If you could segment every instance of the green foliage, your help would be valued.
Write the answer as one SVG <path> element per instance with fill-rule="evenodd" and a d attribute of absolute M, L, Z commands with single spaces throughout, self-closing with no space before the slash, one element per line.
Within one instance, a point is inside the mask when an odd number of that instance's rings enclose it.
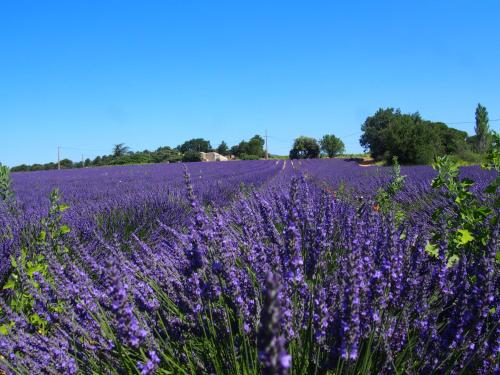
<path fill-rule="evenodd" d="M 494 170 L 497 172 L 496 178 L 489 184 L 485 190 L 485 193 L 492 195 L 494 199 L 494 208 L 500 208 L 500 197 L 497 193 L 500 186 L 500 177 L 498 173 L 500 173 L 500 135 L 494 131 L 492 134 L 492 141 L 484 162 L 482 166 L 485 169 L 490 170 Z"/>
<path fill-rule="evenodd" d="M 22 165 L 15 166 L 11 168 L 11 172 L 20 172 L 29 171 L 31 167 L 25 164 L 20 164 Z"/>
<path fill-rule="evenodd" d="M 321 150 L 326 153 L 329 157 L 334 157 L 344 152 L 345 150 L 345 146 L 341 139 L 337 137 L 334 135 L 324 135 L 322 139 L 320 140 Z"/>
<path fill-rule="evenodd" d="M 126 144 L 123 143 L 118 144 L 114 145 L 113 150 L 113 155 L 115 158 L 120 157 L 129 153 L 130 152 L 130 148 L 124 145 Z"/>
<path fill-rule="evenodd" d="M 257 159 L 263 157 L 265 152 L 264 149 L 265 142 L 263 138 L 258 135 L 253 136 L 248 142 L 243 140 L 238 144 L 230 148 L 230 153 L 243 160 L 243 155 L 247 155 L 245 160 L 251 160 L 248 159 L 249 155 L 255 156 L 256 158 L 252 157 L 251 161 L 252 160 Z"/>
<path fill-rule="evenodd" d="M 390 108 L 384 109 L 380 108 L 374 115 L 367 118 L 361 128 L 363 132 L 360 141 L 361 146 L 370 151 L 371 156 L 377 159 L 382 158 L 387 148 L 385 139 L 383 136 L 383 132 L 395 118 L 401 116 L 401 113 L 399 109 Z"/>
<path fill-rule="evenodd" d="M 63 254 L 67 254 L 69 250 L 64 244 L 62 240 L 65 234 L 70 233 L 70 228 L 62 223 L 62 213 L 68 209 L 68 205 L 60 202 L 60 195 L 58 189 L 54 189 L 51 193 L 50 198 L 50 206 L 48 216 L 42 220 L 42 224 L 45 230 L 40 233 L 40 239 L 44 245 L 50 245 L 52 249 L 57 257 L 62 257 Z"/>
<path fill-rule="evenodd" d="M 387 108 L 389 109 L 379 109 L 374 116 L 368 117 L 362 127 L 363 134 L 360 139 L 361 145 L 367 149 L 376 160 L 386 159 L 389 163 L 393 156 L 398 156 L 400 162 L 404 164 L 430 164 L 436 156 L 461 152 L 468 149 L 467 140 L 467 133 L 448 127 L 442 123 L 423 120 L 418 112 L 413 114 L 402 114 L 399 109 Z"/>
<path fill-rule="evenodd" d="M 245 154 L 242 154 L 238 157 L 242 160 L 259 160 L 260 158 L 260 157 L 256 155 L 249 154 L 243 153 Z"/>
<path fill-rule="evenodd" d="M 0 162 L 0 201 L 6 201 L 10 200 L 13 195 L 11 184 L 10 170 L 7 166 L 3 166 Z"/>
<path fill-rule="evenodd" d="M 446 211 L 442 208 L 437 209 L 432 216 L 437 228 L 443 221 L 447 229 L 447 239 L 448 243 L 445 256 L 450 266 L 459 260 L 464 251 L 469 251 L 481 256 L 492 234 L 484 223 L 492 213 L 492 209 L 478 199 L 471 191 L 471 186 L 475 183 L 471 179 L 459 179 L 459 166 L 448 156 L 437 157 L 432 167 L 438 171 L 438 175 L 432 182 L 432 187 L 436 189 L 443 189 L 444 195 L 453 203 Z M 444 239 L 441 231 L 433 231 L 432 236 L 432 241 L 425 250 L 431 255 L 436 256 L 437 243 Z M 490 186 L 485 192 L 489 193 Z"/>
<path fill-rule="evenodd" d="M 38 314 L 35 310 L 36 294 L 41 293 L 40 280 L 52 285 L 54 280 L 49 271 L 47 260 L 39 250 L 49 248 L 59 258 L 69 252 L 62 240 L 70 230 L 66 225 L 62 224 L 62 214 L 69 206 L 60 203 L 59 191 L 56 189 L 51 192 L 49 214 L 42 221 L 43 230 L 39 234 L 34 247 L 23 247 L 18 257 L 10 256 L 12 270 L 7 281 L 3 286 L 3 290 L 8 292 L 6 300 L 10 309 L 16 313 L 25 315 L 29 323 L 41 334 L 47 334 L 49 328 L 49 322 Z M 11 321 L 0 326 L 0 333 L 6 335 L 15 324 Z M 56 302 L 49 306 L 50 311 L 61 312 L 63 308 L 62 303 Z M 0 318 L 3 313 L 0 309 Z"/>
<path fill-rule="evenodd" d="M 265 142 L 263 138 L 258 135 L 256 135 L 250 139 L 248 143 L 247 155 L 248 154 L 257 156 L 258 158 L 263 157 L 265 152 L 264 149 Z"/>
<path fill-rule="evenodd" d="M 492 141 L 487 153 L 483 164 L 483 168 L 489 170 L 493 169 L 500 174 L 500 134 L 493 131 L 491 135 Z"/>
<path fill-rule="evenodd" d="M 455 154 L 450 155 L 451 158 L 461 165 L 478 165 L 482 163 L 483 158 L 480 154 L 474 151 L 470 148 L 464 148 L 466 149 L 461 149 L 454 153 Z"/>
<path fill-rule="evenodd" d="M 69 159 L 65 158 L 65 159 L 60 160 L 60 165 L 62 169 L 69 169 L 74 167 L 74 163 Z M 54 167 L 56 167 L 55 165 Z"/>
<path fill-rule="evenodd" d="M 248 142 L 242 140 L 239 144 L 232 147 L 231 146 L 230 153 L 232 154 L 236 156 L 236 157 L 240 157 L 243 154 L 248 154 Z"/>
<path fill-rule="evenodd" d="M 488 112 L 487 112 L 486 108 L 479 103 L 476 108 L 475 115 L 475 125 L 476 141 L 476 145 L 478 152 L 483 153 L 487 150 L 491 138 L 489 126 Z"/>
<path fill-rule="evenodd" d="M 149 152 L 144 151 L 143 153 L 149 157 L 150 162 L 156 163 L 169 162 L 176 162 L 181 160 L 182 158 L 181 154 L 177 151 L 167 146 L 157 148 L 154 152 Z"/>
<path fill-rule="evenodd" d="M 212 147 L 210 143 L 210 141 L 200 138 L 197 138 L 186 141 L 182 145 L 178 146 L 178 150 L 182 153 L 184 154 L 190 152 L 210 152 L 212 151 Z"/>
<path fill-rule="evenodd" d="M 97 156 L 94 160 L 86 159 L 83 164 L 81 162 L 75 163 L 68 159 L 61 160 L 61 165 L 62 169 L 71 168 L 90 167 L 95 166 L 118 165 L 154 163 L 173 162 L 178 162 L 182 160 L 182 155 L 179 151 L 166 146 L 160 147 L 154 151 L 149 151 L 147 150 L 135 152 L 128 151 L 128 149 L 120 143 L 120 149 L 115 154 L 109 155 Z M 29 166 L 24 164 L 12 168 L 11 171 L 16 172 L 46 170 L 57 169 L 57 164 L 52 162 L 41 165 L 42 164 L 36 164 Z"/>
<path fill-rule="evenodd" d="M 3 285 L 3 290 L 10 291 L 10 295 L 7 301 L 10 309 L 14 312 L 24 314 L 29 322 L 32 324 L 39 333 L 46 334 L 48 322 L 42 318 L 34 311 L 35 297 L 32 293 L 33 290 L 40 291 L 40 286 L 35 276 L 37 275 L 47 281 L 50 277 L 47 264 L 44 256 L 40 254 L 32 254 L 28 256 L 27 248 L 23 248 L 20 255 L 16 258 L 11 256 L 12 271 L 7 282 Z M 15 324 L 13 321 L 1 325 L 0 330 L 3 334 L 7 334 Z M 0 317 L 2 313 L 0 310 Z"/>
<path fill-rule="evenodd" d="M 193 151 L 189 151 L 183 154 L 182 161 L 185 162 L 198 162 L 202 161 L 201 153 L 199 152 Z"/>
<path fill-rule="evenodd" d="M 227 144 L 223 141 L 222 141 L 219 146 L 218 146 L 216 151 L 220 154 L 225 156 L 229 154 L 229 149 Z"/>
<path fill-rule="evenodd" d="M 294 143 L 289 155 L 290 159 L 298 159 L 315 158 L 319 158 L 320 148 L 318 142 L 314 138 L 302 136 L 295 139 Z"/>
<path fill-rule="evenodd" d="M 404 220 L 405 215 L 401 206 L 395 201 L 395 197 L 398 192 L 403 189 L 406 176 L 401 175 L 400 167 L 397 157 L 393 157 L 392 174 L 390 182 L 385 188 L 380 188 L 375 197 L 376 205 L 376 209 L 386 215 L 392 213 L 397 224 Z"/>

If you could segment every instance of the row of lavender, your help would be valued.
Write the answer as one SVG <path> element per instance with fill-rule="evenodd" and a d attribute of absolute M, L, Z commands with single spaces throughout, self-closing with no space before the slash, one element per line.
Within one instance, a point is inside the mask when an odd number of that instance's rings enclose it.
<path fill-rule="evenodd" d="M 293 162 L 296 169 L 313 181 L 320 187 L 337 195 L 340 193 L 353 201 L 363 202 L 374 198 L 378 190 L 388 184 L 391 178 L 391 167 L 367 167 L 359 166 L 354 162 L 347 162 L 341 159 L 313 159 Z M 428 223 L 437 206 L 445 204 L 442 195 L 431 187 L 431 181 L 438 174 L 431 166 L 405 166 L 400 169 L 406 182 L 402 190 L 393 198 L 405 208 L 407 214 L 407 218 L 420 224 Z M 476 182 L 470 189 L 474 194 L 483 199 L 483 192 L 488 184 L 495 178 L 496 174 L 495 170 L 486 170 L 477 165 L 461 167 L 461 177 L 468 178 Z"/>
<path fill-rule="evenodd" d="M 226 175 L 228 190 L 210 189 L 226 169 L 217 170 L 220 164 L 190 166 L 189 184 L 182 186 L 182 169 L 171 168 L 171 184 L 144 182 L 148 172 L 140 167 L 107 183 L 103 175 L 93 181 L 100 186 L 84 198 L 81 191 L 63 190 L 63 200 L 74 206 L 66 211 L 55 200 L 44 224 L 46 234 L 24 245 L 34 257 L 18 262 L 0 299 L 0 367 L 7 373 L 269 373 L 449 373 L 498 371 L 499 339 L 499 273 L 495 257 L 498 250 L 498 222 L 491 220 L 491 215 L 482 223 L 492 234 L 482 246 L 480 254 L 466 251 L 452 267 L 444 255 L 450 246 L 444 228 L 435 258 L 426 251 L 431 237 L 428 223 L 395 224 L 393 217 L 372 209 L 374 193 L 388 182 L 390 173 L 385 169 L 366 169 L 342 161 L 328 161 L 239 163 L 240 172 Z M 180 202 L 178 214 L 161 216 L 157 213 L 130 221 L 133 230 L 130 236 L 107 236 L 100 226 L 79 223 L 90 220 L 97 211 L 110 213 L 116 203 L 131 216 L 152 202 L 163 208 L 162 196 L 171 194 Z M 431 169 L 402 169 L 409 176 L 405 187 L 411 200 L 419 201 L 414 191 L 430 193 Z M 24 213 L 31 207 L 41 210 L 40 200 L 21 188 L 27 175 L 17 175 L 14 184 Z M 338 199 L 339 180 L 360 190 L 352 193 L 363 199 Z M 479 173 L 477 180 L 485 186 L 492 174 Z M 85 173 L 120 173 L 126 169 L 97 170 Z M 430 205 L 452 204 L 440 196 Z M 15 228 L 15 218 L 5 215 L 5 223 Z M 115 222 L 105 230 L 119 231 L 121 222 Z M 81 236 L 82 228 L 91 228 L 92 236 Z M 29 299 L 16 292 L 21 284 Z M 148 221 L 148 231 L 141 231 L 141 222 Z M 65 188 L 56 174 L 53 184 Z M 96 204 L 88 217 L 86 205 Z M 109 196 L 97 196 L 107 189 Z M 127 205 L 121 198 L 130 195 Z M 51 189 L 40 182 L 41 189 Z M 247 189 L 250 184 L 260 189 Z"/>
<path fill-rule="evenodd" d="M 19 244 L 21 232 L 28 237 L 36 236 L 42 218 L 48 214 L 50 192 L 56 187 L 70 208 L 63 214 L 65 223 L 72 228 L 72 234 L 85 241 L 95 236 L 96 230 L 102 237 L 122 237 L 138 231 L 147 231 L 150 225 L 158 220 L 169 225 L 181 225 L 186 222 L 187 202 L 184 192 L 183 175 L 184 167 L 180 164 L 154 164 L 141 166 L 111 167 L 20 173 L 13 174 L 12 186 L 16 196 L 16 216 L 9 215 L 9 210 L 0 208 L 1 239 L 0 256 L 6 260 L 13 249 L 15 243 Z M 274 178 L 282 168 L 282 162 L 274 161 L 267 163 L 252 161 L 243 163 L 237 162 L 222 164 L 190 163 L 190 171 L 196 184 L 196 194 L 204 204 L 217 206 L 225 204 L 243 188 L 258 187 Z M 8 262 L 1 262 L 0 267 L 0 279 L 9 267 Z M 7 227 L 11 233 L 8 237 Z"/>
<path fill-rule="evenodd" d="M 133 207 L 133 215 L 138 215 L 132 226 L 144 221 L 143 211 L 151 210 L 157 215 L 156 219 L 169 220 L 171 201 L 185 201 L 183 192 L 183 176 L 184 166 L 180 164 L 152 164 L 140 166 L 108 167 L 13 174 L 13 187 L 26 221 L 37 221 L 47 213 L 49 195 L 54 188 L 58 188 L 70 207 L 64 218 L 67 222 L 84 230 L 89 220 L 94 218 L 96 213 L 110 213 L 118 210 L 127 211 Z M 264 162 L 253 161 L 243 163 L 239 162 L 210 164 L 204 163 L 190 163 L 189 168 L 196 186 L 196 194 L 204 204 L 219 205 L 223 204 L 239 191 L 241 185 L 258 187 L 276 175 L 282 167 L 278 161 Z"/>

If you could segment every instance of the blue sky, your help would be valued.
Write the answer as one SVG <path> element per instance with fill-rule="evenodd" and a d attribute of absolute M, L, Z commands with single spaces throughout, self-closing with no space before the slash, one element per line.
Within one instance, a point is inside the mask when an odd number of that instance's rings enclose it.
<path fill-rule="evenodd" d="M 448 122 L 473 121 L 475 107 L 479 101 L 488 108 L 490 119 L 500 119 L 500 1 L 360 1 L 356 2 L 278 1 L 37 1 L 9 0 L 0 2 L 0 162 L 9 165 L 54 161 L 58 144 L 64 147 L 61 155 L 76 160 L 110 152 L 113 144 L 123 142 L 134 150 L 153 149 L 163 145 L 175 146 L 192 137 L 207 137 L 215 147 L 222 139 L 231 145 L 268 129 L 270 152 L 287 155 L 294 137 L 301 135 L 319 137 L 329 132 L 344 139 L 348 153 L 362 151 L 358 141 L 362 122 L 380 107 L 399 107 L 405 112 L 419 111 L 425 119 Z M 474 124 L 453 125 L 472 134 Z M 500 122 L 492 122 L 491 126 L 498 130 Z"/>

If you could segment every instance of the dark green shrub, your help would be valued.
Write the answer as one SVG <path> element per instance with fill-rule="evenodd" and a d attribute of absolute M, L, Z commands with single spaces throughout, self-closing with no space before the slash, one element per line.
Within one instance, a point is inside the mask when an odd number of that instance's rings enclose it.
<path fill-rule="evenodd" d="M 259 160 L 260 158 L 259 156 L 255 155 L 253 155 L 244 153 L 240 155 L 240 159 L 243 160 Z"/>
<path fill-rule="evenodd" d="M 192 151 L 188 151 L 183 155 L 182 160 L 184 162 L 197 162 L 202 161 L 201 154 L 200 152 Z"/>

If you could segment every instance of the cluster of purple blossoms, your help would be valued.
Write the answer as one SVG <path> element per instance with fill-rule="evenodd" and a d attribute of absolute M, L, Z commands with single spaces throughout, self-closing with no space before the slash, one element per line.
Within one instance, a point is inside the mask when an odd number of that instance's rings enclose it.
<path fill-rule="evenodd" d="M 62 219 L 73 230 L 64 240 L 70 252 L 61 257 L 44 250 L 51 281 L 39 279 L 39 288 L 27 289 L 34 299 L 33 305 L 14 313 L 9 292 L 0 292 L 0 326 L 9 325 L 7 334 L 0 334 L 0 373 L 75 373 L 108 372 L 152 374 L 161 370 L 174 373 L 182 369 L 199 373 L 235 372 L 284 374 L 295 373 L 356 372 L 367 362 L 372 373 L 469 373 L 488 374 L 500 371 L 498 360 L 500 353 L 500 278 L 497 262 L 499 223 L 489 218 L 484 223 L 494 235 L 484 245 L 482 255 L 465 252 L 453 266 L 448 264 L 444 254 L 448 245 L 445 235 L 439 244 L 438 258 L 427 253 L 433 207 L 445 201 L 424 185 L 434 176 L 431 168 L 402 169 L 408 175 L 406 188 L 395 198 L 407 207 L 407 220 L 401 223 L 373 209 L 372 195 L 387 179 L 387 170 L 357 168 L 344 161 L 298 161 L 278 161 L 220 164 L 192 164 L 189 177 L 180 166 L 153 166 L 81 171 L 90 182 L 87 190 L 75 188 L 85 180 L 74 172 L 32 174 L 38 178 L 48 175 L 47 186 L 59 185 L 71 207 Z M 34 189 L 40 181 L 23 174 L 13 176 L 19 202 L 17 215 L 0 207 L 0 246 L 2 260 L 19 253 L 22 244 L 35 243 L 39 229 L 36 222 L 47 213 L 40 203 L 46 188 Z M 47 321 L 47 332 L 38 333 L 28 319 L 34 312 Z M 492 177 L 472 169 L 464 170 L 484 186 Z M 346 181 L 357 190 L 340 197 L 339 184 Z M 239 180 L 254 187 L 239 191 Z M 9 273 L 2 263 L 0 275 Z M 166 177 L 173 181 L 164 189 Z"/>

